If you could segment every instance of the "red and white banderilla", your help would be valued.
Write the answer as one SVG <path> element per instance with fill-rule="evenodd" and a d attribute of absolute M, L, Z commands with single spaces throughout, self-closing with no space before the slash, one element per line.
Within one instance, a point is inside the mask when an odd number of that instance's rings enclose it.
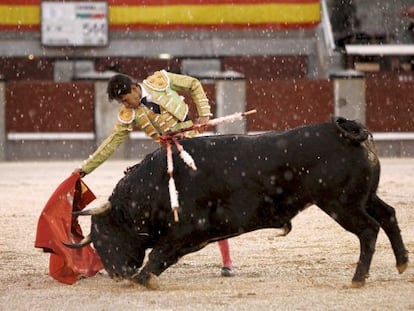
<path fill-rule="evenodd" d="M 199 124 L 195 124 L 188 128 L 181 129 L 176 131 L 167 132 L 160 137 L 160 142 L 166 145 L 167 153 L 167 172 L 169 176 L 169 186 L 170 202 L 174 215 L 174 221 L 177 222 L 179 221 L 178 212 L 179 205 L 178 194 L 173 176 L 173 169 L 172 149 L 171 145 L 173 144 L 176 146 L 180 156 L 187 165 L 194 170 L 198 170 L 193 159 L 190 154 L 184 150 L 183 146 L 178 142 L 179 134 L 195 130 L 204 130 L 209 127 L 215 126 L 219 124 L 232 122 L 243 119 L 246 116 L 251 114 L 256 113 L 256 110 L 249 110 L 251 111 L 237 113 L 227 116 L 212 119 L 204 123 Z"/>

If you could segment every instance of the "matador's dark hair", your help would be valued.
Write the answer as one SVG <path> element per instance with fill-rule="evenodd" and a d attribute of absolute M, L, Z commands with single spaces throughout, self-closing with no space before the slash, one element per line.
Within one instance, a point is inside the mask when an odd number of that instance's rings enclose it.
<path fill-rule="evenodd" d="M 122 96 L 131 92 L 131 86 L 136 84 L 136 82 L 130 77 L 126 75 L 122 74 L 115 74 L 109 81 L 107 87 L 107 92 L 109 100 L 118 99 Z"/>

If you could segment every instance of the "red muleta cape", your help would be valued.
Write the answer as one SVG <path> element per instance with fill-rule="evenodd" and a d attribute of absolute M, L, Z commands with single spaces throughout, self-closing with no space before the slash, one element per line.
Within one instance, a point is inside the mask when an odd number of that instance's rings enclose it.
<path fill-rule="evenodd" d="M 103 265 L 98 254 L 89 244 L 81 249 L 71 249 L 65 246 L 62 242 L 74 243 L 81 241 L 84 237 L 80 226 L 76 217 L 72 216 L 72 211 L 79 211 L 96 198 L 92 192 L 81 179 L 79 174 L 73 174 L 61 183 L 49 199 L 40 216 L 38 222 L 35 244 L 35 248 L 42 248 L 44 252 L 50 252 L 49 275 L 61 282 L 67 284 L 75 284 L 79 278 L 83 276 L 91 277 L 103 268 Z"/>

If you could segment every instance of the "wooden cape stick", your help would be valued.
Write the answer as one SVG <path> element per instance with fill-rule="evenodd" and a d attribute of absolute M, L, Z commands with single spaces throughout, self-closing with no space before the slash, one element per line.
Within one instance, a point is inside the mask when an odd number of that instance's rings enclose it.
<path fill-rule="evenodd" d="M 236 113 L 226 116 L 212 119 L 204 123 L 199 124 L 195 124 L 190 127 L 181 129 L 176 131 L 169 131 L 163 134 L 160 139 L 161 143 L 164 143 L 165 140 L 168 140 L 177 135 L 181 133 L 187 132 L 189 131 L 201 129 L 205 129 L 211 127 L 224 123 L 230 123 L 235 121 L 240 120 L 249 115 L 256 113 L 258 111 L 255 109 L 244 112 L 240 112 Z"/>
<path fill-rule="evenodd" d="M 175 131 L 167 132 L 162 135 L 160 139 L 161 143 L 166 145 L 167 151 L 167 172 L 169 176 L 169 184 L 170 202 L 174 215 L 174 221 L 177 222 L 179 221 L 178 212 L 178 192 L 176 188 L 175 183 L 173 176 L 173 165 L 171 145 L 175 144 L 179 152 L 181 157 L 186 164 L 194 170 L 197 169 L 195 165 L 194 161 L 191 156 L 184 149 L 182 145 L 178 143 L 179 136 L 176 137 L 178 134 L 193 130 L 204 129 L 223 123 L 227 123 L 237 121 L 235 120 L 240 120 L 246 116 L 258 112 L 254 109 L 246 112 L 241 112 L 226 116 L 213 119 L 201 124 L 194 124 L 193 126 Z"/>

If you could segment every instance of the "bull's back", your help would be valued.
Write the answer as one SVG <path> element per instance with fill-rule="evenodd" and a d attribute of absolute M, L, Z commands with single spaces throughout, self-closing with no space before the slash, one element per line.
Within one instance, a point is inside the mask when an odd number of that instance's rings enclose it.
<path fill-rule="evenodd" d="M 193 157 L 199 170 L 208 175 L 237 177 L 237 174 L 253 176 L 259 175 L 264 172 L 271 173 L 283 168 L 293 167 L 301 170 L 312 167 L 319 166 L 333 169 L 348 165 L 364 166 L 376 162 L 376 156 L 371 154 L 364 142 L 356 142 L 344 137 L 333 123 L 328 123 L 298 128 L 281 133 L 271 132 L 255 135 L 226 135 L 194 138 L 183 142 L 184 147 Z M 189 172 L 177 155 L 174 162 L 178 170 L 187 171 L 189 177 L 198 175 Z"/>
<path fill-rule="evenodd" d="M 373 162 L 369 160 L 369 153 L 360 141 L 356 143 L 343 135 L 333 122 L 298 128 L 281 133 L 271 132 L 255 135 L 222 135 L 194 138 L 181 141 L 184 148 L 193 158 L 197 167 L 195 172 L 185 164 L 174 147 L 173 161 L 174 169 L 173 174 L 182 206 L 197 205 L 209 205 L 212 200 L 225 202 L 232 196 L 242 196 L 246 193 L 264 198 L 268 196 L 283 200 L 289 200 L 292 192 L 301 193 L 301 200 L 310 201 L 327 191 L 338 189 L 350 180 L 363 183 L 365 179 L 370 179 L 375 188 L 375 179 L 372 175 L 373 169 Z M 169 205 L 165 203 L 169 201 L 167 163 L 165 146 L 149 155 L 120 182 L 114 192 L 113 199 L 118 206 L 127 205 L 132 201 L 141 206 L 159 210 L 169 210 Z M 253 200 L 255 205 L 262 203 Z"/>
<path fill-rule="evenodd" d="M 189 188 L 200 196 L 205 195 L 225 196 L 239 188 L 252 189 L 258 192 L 273 194 L 277 191 L 283 191 L 287 189 L 294 189 L 305 192 L 310 189 L 309 197 L 319 195 L 328 189 L 345 185 L 351 180 L 362 184 L 354 186 L 364 186 L 365 179 L 369 181 L 375 189 L 379 174 L 378 162 L 375 155 L 364 145 L 364 141 L 356 141 L 344 136 L 334 123 L 328 123 L 298 128 L 281 133 L 272 132 L 256 135 L 232 135 L 193 139 L 183 142 L 184 147 L 193 157 L 198 168 L 197 172 L 193 172 L 182 163 L 178 165 L 180 186 L 189 189 L 188 184 L 199 185 L 200 189 Z M 182 162 L 178 157 L 175 162 Z M 274 190 L 278 187 L 283 189 Z"/>

